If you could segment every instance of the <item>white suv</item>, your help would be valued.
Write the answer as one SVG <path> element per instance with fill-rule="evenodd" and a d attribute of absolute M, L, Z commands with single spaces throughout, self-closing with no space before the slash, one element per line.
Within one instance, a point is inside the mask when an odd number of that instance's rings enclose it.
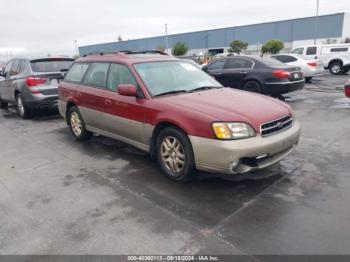
<path fill-rule="evenodd" d="M 331 73 L 336 75 L 343 74 L 347 73 L 350 69 L 350 43 L 346 44 L 321 45 L 306 46 L 302 46 L 297 48 L 292 51 L 292 54 L 296 54 L 307 60 L 316 60 L 314 59 L 320 60 L 323 64 L 325 69 L 329 69 Z"/>

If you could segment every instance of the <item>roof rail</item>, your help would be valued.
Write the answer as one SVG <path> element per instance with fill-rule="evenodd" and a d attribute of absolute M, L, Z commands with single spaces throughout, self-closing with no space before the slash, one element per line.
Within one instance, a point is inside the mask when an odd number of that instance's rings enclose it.
<path fill-rule="evenodd" d="M 129 55 L 136 54 L 153 54 L 168 55 L 168 54 L 162 51 L 156 50 L 123 50 L 119 51 L 115 51 L 99 52 L 93 52 L 83 55 L 83 57 L 85 57 L 93 55 L 100 55 L 102 56 L 108 54 L 116 54 L 121 53 Z"/>
<path fill-rule="evenodd" d="M 119 53 L 130 54 L 155 54 L 168 55 L 168 54 L 162 51 L 158 50 L 122 50 L 118 52 L 121 52 Z"/>

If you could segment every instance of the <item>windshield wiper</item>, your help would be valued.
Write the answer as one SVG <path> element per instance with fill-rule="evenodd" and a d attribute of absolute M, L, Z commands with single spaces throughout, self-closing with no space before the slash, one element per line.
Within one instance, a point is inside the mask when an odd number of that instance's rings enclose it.
<path fill-rule="evenodd" d="M 205 90 L 214 89 L 223 88 L 220 86 L 203 86 L 190 90 L 190 92 L 200 91 Z"/>
<path fill-rule="evenodd" d="M 187 93 L 190 91 L 186 90 L 172 90 L 174 91 L 170 91 L 155 95 L 153 96 L 156 97 L 170 94 L 183 93 Z"/>

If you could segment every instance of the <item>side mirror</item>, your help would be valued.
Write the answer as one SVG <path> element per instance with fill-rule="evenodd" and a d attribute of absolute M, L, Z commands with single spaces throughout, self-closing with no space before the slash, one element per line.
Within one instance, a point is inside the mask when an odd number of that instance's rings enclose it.
<path fill-rule="evenodd" d="M 120 84 L 119 86 L 118 84 L 117 90 L 118 94 L 122 95 L 123 96 L 132 96 L 136 97 L 137 91 L 137 89 L 135 85 L 131 84 Z"/>
<path fill-rule="evenodd" d="M 207 72 L 208 68 L 207 66 L 203 66 L 202 70 L 206 72 Z"/>

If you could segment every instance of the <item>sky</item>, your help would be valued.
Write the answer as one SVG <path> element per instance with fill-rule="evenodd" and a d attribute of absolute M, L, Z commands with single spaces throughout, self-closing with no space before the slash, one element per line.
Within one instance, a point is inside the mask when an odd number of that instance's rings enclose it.
<path fill-rule="evenodd" d="M 138 1 L 134 0 L 101 0 L 97 1 L 81 0 L 0 0 L 0 61 L 12 56 L 71 55 L 76 54 L 75 39 L 78 46 L 117 41 L 119 35 L 125 40 L 152 36 L 165 35 L 165 24 L 168 24 L 168 30 L 169 34 L 257 23 L 311 16 L 316 14 L 316 0 L 246 0 L 242 1 L 232 0 L 175 0 L 171 1 L 157 0 Z M 350 0 L 320 0 L 320 15 L 344 12 L 350 12 Z"/>

